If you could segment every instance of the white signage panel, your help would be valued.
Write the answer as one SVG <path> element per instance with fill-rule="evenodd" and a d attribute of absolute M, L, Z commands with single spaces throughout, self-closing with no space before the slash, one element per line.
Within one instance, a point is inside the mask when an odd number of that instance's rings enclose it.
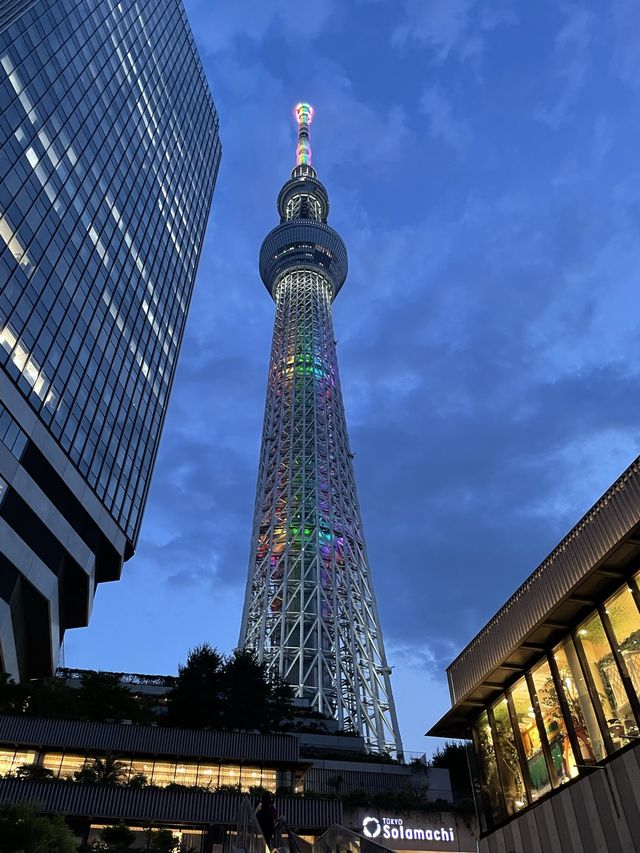
<path fill-rule="evenodd" d="M 455 841 L 455 829 L 451 826 L 418 827 L 405 824 L 402 818 L 377 818 L 373 816 L 364 816 L 362 830 L 365 837 L 373 839 L 379 838 L 383 841 L 387 840 L 420 841 Z"/>
<path fill-rule="evenodd" d="M 370 811 L 357 810 L 352 825 L 364 838 L 389 849 L 397 851 L 416 851 L 420 853 L 477 853 L 475 834 L 471 826 L 460 814 L 448 810 L 429 812 L 415 811 L 398 816 Z"/>

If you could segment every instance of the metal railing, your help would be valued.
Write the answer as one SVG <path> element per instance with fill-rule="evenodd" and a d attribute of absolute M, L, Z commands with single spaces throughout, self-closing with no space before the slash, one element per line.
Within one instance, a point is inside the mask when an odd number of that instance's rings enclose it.
<path fill-rule="evenodd" d="M 237 813 L 235 830 L 227 833 L 222 853 L 236 853 L 236 851 L 244 851 L 244 853 L 269 853 L 269 849 L 251 803 L 248 796 L 244 796 L 241 800 Z"/>

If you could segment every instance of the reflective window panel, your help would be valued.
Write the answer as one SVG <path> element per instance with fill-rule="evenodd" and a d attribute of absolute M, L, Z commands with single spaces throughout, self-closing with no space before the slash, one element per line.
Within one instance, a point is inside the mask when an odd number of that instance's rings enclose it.
<path fill-rule="evenodd" d="M 581 751 L 581 758 L 584 763 L 592 763 L 606 757 L 606 749 L 584 676 L 572 640 L 568 639 L 554 651 L 554 655 L 563 687 L 565 698 L 570 711 L 573 726 Z"/>
<path fill-rule="evenodd" d="M 640 615 L 631 589 L 625 586 L 606 602 L 606 609 L 621 653 L 624 659 L 626 667 L 634 687 L 636 695 L 640 696 Z"/>
<path fill-rule="evenodd" d="M 492 707 L 494 719 L 496 737 L 497 757 L 507 811 L 510 815 L 527 805 L 528 801 L 517 747 L 509 713 L 507 698 L 503 698 Z"/>
<path fill-rule="evenodd" d="M 595 612 L 579 628 L 577 632 L 578 641 L 584 651 L 597 697 L 602 707 L 607 726 L 615 747 L 618 748 L 627 743 L 623 736 L 636 731 L 636 724 L 630 706 L 628 697 L 616 662 L 599 615 Z"/>
<path fill-rule="evenodd" d="M 544 661 L 532 671 L 532 677 L 538 700 L 544 727 L 550 747 L 552 759 L 559 783 L 563 783 L 578 774 L 575 761 L 562 711 L 548 662 Z"/>
<path fill-rule="evenodd" d="M 532 800 L 534 800 L 551 790 L 551 783 L 539 733 L 532 701 L 526 681 L 522 679 L 513 686 L 511 693 L 518 725 L 519 735 L 523 748 L 526 760 L 530 783 Z"/>
<path fill-rule="evenodd" d="M 473 727 L 479 764 L 481 788 L 493 822 L 496 823 L 503 819 L 504 815 L 502 800 L 502 792 L 492 734 L 487 713 L 484 712 Z"/>

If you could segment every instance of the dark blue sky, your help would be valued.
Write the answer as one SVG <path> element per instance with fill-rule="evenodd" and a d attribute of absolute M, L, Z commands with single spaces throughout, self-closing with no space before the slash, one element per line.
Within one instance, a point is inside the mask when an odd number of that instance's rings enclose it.
<path fill-rule="evenodd" d="M 317 109 L 311 136 L 316 167 L 331 196 L 330 220 L 350 249 L 350 274 L 333 311 L 343 387 L 369 552 L 405 744 L 410 751 L 430 748 L 421 733 L 449 707 L 444 667 L 639 452 L 640 292 L 640 8 L 635 0 L 559 3 L 554 0 L 318 0 L 311 4 L 264 0 L 232 4 L 190 0 L 186 4 L 221 119 L 223 155 L 211 220 L 139 546 L 120 583 L 99 587 L 90 628 L 67 633 L 66 665 L 173 673 L 189 647 L 206 640 L 228 652 L 238 642 L 274 307 L 256 272 L 259 244 L 276 221 L 275 200 L 294 163 L 293 104 L 306 99 Z"/>

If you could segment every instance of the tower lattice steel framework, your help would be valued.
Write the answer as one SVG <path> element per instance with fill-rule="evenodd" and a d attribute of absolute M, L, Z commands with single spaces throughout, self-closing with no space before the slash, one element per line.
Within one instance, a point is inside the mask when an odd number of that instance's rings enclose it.
<path fill-rule="evenodd" d="M 276 305 L 248 578 L 239 645 L 250 648 L 317 710 L 336 718 L 344 730 L 362 733 L 370 749 L 400 754 L 402 748 L 361 521 L 338 372 L 331 306 L 347 275 L 347 253 L 342 239 L 326 222 L 329 209 L 328 195 L 312 167 L 309 128 L 314 110 L 306 103 L 294 108 L 298 125 L 297 164 L 277 197 L 280 223 L 264 240 L 260 255 L 260 275 Z"/>

